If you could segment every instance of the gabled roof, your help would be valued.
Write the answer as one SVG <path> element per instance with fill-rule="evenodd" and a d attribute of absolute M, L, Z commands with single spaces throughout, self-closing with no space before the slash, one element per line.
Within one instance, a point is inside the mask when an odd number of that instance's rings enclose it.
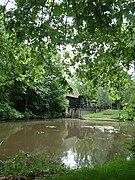
<path fill-rule="evenodd" d="M 80 95 L 78 90 L 76 86 L 74 85 L 73 84 L 70 80 L 70 82 L 68 81 L 69 84 L 72 90 L 72 92 L 71 93 L 66 95 L 66 96 L 76 98 L 80 97 L 78 96 Z"/>

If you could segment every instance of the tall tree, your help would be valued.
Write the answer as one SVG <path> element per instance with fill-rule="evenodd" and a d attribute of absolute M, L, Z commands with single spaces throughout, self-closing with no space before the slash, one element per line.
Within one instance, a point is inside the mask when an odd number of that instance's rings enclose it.
<path fill-rule="evenodd" d="M 66 105 L 65 99 L 64 95 L 65 93 L 61 86 L 60 82 L 65 82 L 62 70 L 62 63 L 60 57 L 57 52 L 53 48 L 53 53 L 44 43 L 40 42 L 35 50 L 33 45 L 28 43 L 27 41 L 23 42 L 18 42 L 14 35 L 12 33 L 12 37 L 6 33 L 4 25 L 1 20 L 0 29 L 0 35 L 1 33 L 0 40 L 1 44 L 0 48 L 1 52 L 0 57 L 0 68 L 1 72 L 0 81 L 0 118 L 18 118 L 23 117 L 23 114 L 29 116 L 33 114 L 49 117 L 56 117 L 61 116 L 64 112 Z"/>
<path fill-rule="evenodd" d="M 4 21 L 7 31 L 10 35 L 13 34 L 19 42 L 26 41 L 26 40 L 36 48 L 41 43 L 45 43 L 50 49 L 60 45 L 65 45 L 69 43 L 75 48 L 75 56 L 72 65 L 74 65 L 78 62 L 80 63 L 79 72 L 81 69 L 81 76 L 84 68 L 84 73 L 87 77 L 88 67 L 90 70 L 90 72 L 97 71 L 97 77 L 103 72 L 99 72 L 101 65 L 105 70 L 106 66 L 106 59 L 101 60 L 103 59 L 105 52 L 107 57 L 111 55 L 112 49 L 115 54 L 115 59 L 114 57 L 108 59 L 107 65 L 110 67 L 114 64 L 119 65 L 119 63 L 126 64 L 126 67 L 129 67 L 130 63 L 134 60 L 133 57 L 125 61 L 125 57 L 129 56 L 124 54 L 128 50 L 133 56 L 134 43 L 132 43 L 134 40 L 134 28 L 135 24 L 134 17 L 135 4 L 134 0 L 119 0 L 121 1 L 115 0 L 104 1 L 102 0 L 82 0 L 78 1 L 74 0 L 47 0 L 39 1 L 27 0 L 29 1 L 21 0 L 15 0 L 15 8 L 7 11 L 5 7 L 8 3 L 0 9 L 4 15 Z M 92 79 L 96 75 L 90 75 Z M 43 50 L 39 47 L 39 51 Z M 106 54 L 106 47 L 108 48 Z M 85 63 L 86 65 L 86 71 L 85 68 Z M 113 50 L 116 49 L 116 52 Z M 131 45 L 129 48 L 129 44 Z"/>
<path fill-rule="evenodd" d="M 34 0 L 14 0 L 14 8 L 10 9 L 6 9 L 9 2 L 8 0 L 7 1 L 4 6 L 0 6 L 1 17 L 5 30 L 6 41 L 5 46 L 10 52 L 5 53 L 4 58 L 9 59 L 8 67 L 8 71 L 5 70 L 2 79 L 3 83 L 8 82 L 13 83 L 12 76 L 17 81 L 21 82 L 23 89 L 26 94 L 28 90 L 27 86 L 37 91 L 41 80 L 45 74 L 50 75 L 49 70 L 56 77 L 60 76 L 60 78 L 65 84 L 65 79 L 61 76 L 61 72 L 67 71 L 65 67 L 68 67 L 68 62 L 62 62 L 60 73 L 54 67 L 56 66 L 56 53 L 62 44 L 63 49 L 68 43 L 74 48 L 74 57 L 70 60 L 69 65 L 78 66 L 77 72 L 80 77 L 86 79 L 92 87 L 98 87 L 98 86 L 118 81 L 122 83 L 124 79 L 123 72 L 129 69 L 134 60 L 135 38 L 135 18 L 134 14 L 135 8 L 135 4 L 134 0 L 88 0 L 79 0 L 81 1 L 73 0 Z M 4 62 L 1 62 L 3 67 Z M 27 100 L 26 102 L 26 108 L 27 106 Z"/>

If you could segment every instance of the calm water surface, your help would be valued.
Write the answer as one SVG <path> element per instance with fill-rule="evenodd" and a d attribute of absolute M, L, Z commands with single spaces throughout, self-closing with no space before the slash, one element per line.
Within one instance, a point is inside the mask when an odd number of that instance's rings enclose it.
<path fill-rule="evenodd" d="M 131 155 L 127 148 L 132 140 L 135 139 L 135 128 L 132 124 L 127 127 L 119 125 L 120 126 L 105 126 L 91 123 L 87 123 L 79 120 L 62 119 L 64 120 L 47 121 L 25 122 L 16 122 L 0 123 L 0 159 L 10 158 L 19 153 L 23 152 L 28 153 L 31 155 L 35 155 L 41 158 L 46 158 L 50 160 L 55 160 L 68 166 L 72 168 L 87 166 L 93 167 L 98 164 L 103 164 L 118 157 L 123 157 L 127 158 Z"/>

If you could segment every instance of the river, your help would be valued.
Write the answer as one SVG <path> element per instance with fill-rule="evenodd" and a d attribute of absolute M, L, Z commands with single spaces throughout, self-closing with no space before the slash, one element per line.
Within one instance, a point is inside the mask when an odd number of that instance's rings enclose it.
<path fill-rule="evenodd" d="M 125 126 L 121 124 L 113 125 L 105 125 L 97 124 L 89 122 L 85 122 L 81 120 L 64 119 L 58 120 L 45 121 L 21 122 L 0 122 L 0 159 L 5 159 L 10 158 L 19 153 L 27 153 L 31 155 L 36 155 L 37 157 L 59 162 L 62 163 L 71 168 L 75 168 L 84 166 L 93 167 L 99 164 L 103 164 L 111 160 L 121 157 L 129 158 L 131 153 L 128 150 L 129 145 L 135 137 L 135 128 L 133 125 Z"/>

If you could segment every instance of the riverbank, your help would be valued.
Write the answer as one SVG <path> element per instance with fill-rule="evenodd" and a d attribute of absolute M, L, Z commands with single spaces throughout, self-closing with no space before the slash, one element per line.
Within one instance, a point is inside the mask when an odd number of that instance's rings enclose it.
<path fill-rule="evenodd" d="M 133 158 L 129 160 L 123 159 L 114 161 L 106 164 L 102 166 L 98 166 L 92 169 L 90 168 L 84 168 L 76 169 L 72 170 L 67 168 L 63 165 L 58 164 L 54 162 L 48 162 L 44 160 L 40 160 L 35 157 L 30 157 L 29 155 L 25 154 L 26 155 L 21 155 L 17 156 L 14 158 L 7 161 L 0 161 L 0 179 L 3 180 L 12 180 L 17 179 L 15 180 L 38 179 L 58 179 L 77 180 L 82 179 L 103 180 L 122 180 L 120 179 L 126 180 L 131 179 L 135 179 L 135 158 Z"/>
<path fill-rule="evenodd" d="M 128 120 L 128 115 L 127 111 L 123 110 L 109 109 L 99 112 L 91 114 L 85 114 L 80 117 L 85 120 L 87 119 L 88 120 L 93 120 L 97 119 L 95 120 L 110 121 L 114 121 L 116 122 Z"/>

